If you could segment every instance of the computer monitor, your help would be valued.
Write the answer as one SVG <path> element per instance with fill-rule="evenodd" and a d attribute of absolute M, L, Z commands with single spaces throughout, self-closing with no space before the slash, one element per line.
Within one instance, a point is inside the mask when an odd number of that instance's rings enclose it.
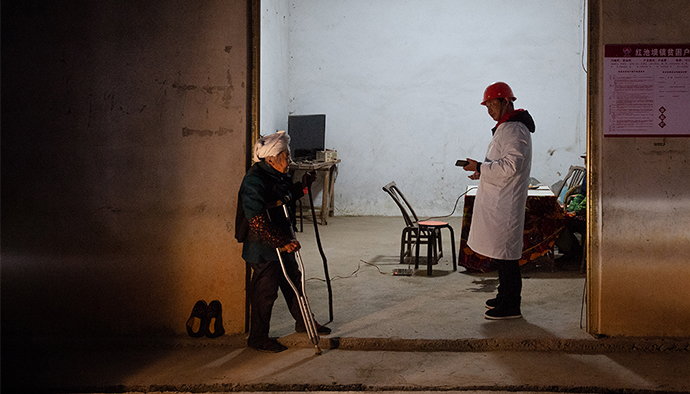
<path fill-rule="evenodd" d="M 291 155 L 294 160 L 314 160 L 316 157 L 316 152 L 325 150 L 325 136 L 326 114 L 316 114 L 314 115 L 290 115 L 288 121 L 288 133 L 291 139 L 290 143 Z"/>

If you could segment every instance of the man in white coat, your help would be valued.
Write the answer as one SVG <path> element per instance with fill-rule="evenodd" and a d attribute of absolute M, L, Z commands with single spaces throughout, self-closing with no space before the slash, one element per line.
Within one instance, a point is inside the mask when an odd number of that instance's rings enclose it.
<path fill-rule="evenodd" d="M 489 115 L 498 123 L 492 130 L 493 136 L 488 148 L 484 161 L 480 162 L 467 158 L 468 164 L 462 168 L 473 173 L 468 177 L 479 182 L 468 240 L 468 246 L 477 253 L 492 258 L 498 268 L 499 282 L 497 297 L 486 301 L 488 310 L 484 316 L 488 319 L 509 319 L 522 317 L 520 308 L 522 283 L 519 262 L 522 252 L 526 202 L 530 178 L 532 150 L 530 134 L 535 131 L 534 121 L 527 111 L 520 109 L 514 110 L 513 103 L 516 99 L 511 89 L 506 83 L 498 82 L 486 87 L 481 105 L 486 105 Z"/>

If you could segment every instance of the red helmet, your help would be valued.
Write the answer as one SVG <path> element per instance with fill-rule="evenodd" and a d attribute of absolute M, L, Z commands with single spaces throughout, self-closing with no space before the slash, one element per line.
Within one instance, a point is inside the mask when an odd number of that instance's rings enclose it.
<path fill-rule="evenodd" d="M 495 82 L 486 88 L 483 96 L 483 100 L 480 105 L 485 105 L 486 102 L 494 98 L 507 98 L 511 100 L 511 101 L 515 101 L 516 99 L 509 85 L 503 82 Z"/>

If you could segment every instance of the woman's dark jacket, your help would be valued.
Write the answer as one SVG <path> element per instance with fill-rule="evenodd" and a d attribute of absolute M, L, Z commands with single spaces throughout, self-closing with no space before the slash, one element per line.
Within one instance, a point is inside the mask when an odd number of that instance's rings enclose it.
<path fill-rule="evenodd" d="M 302 197 L 304 193 L 300 183 L 293 184 L 291 176 L 279 172 L 263 160 L 252 166 L 243 179 L 239 194 L 244 215 L 249 224 L 249 232 L 244 240 L 242 258 L 249 263 L 260 263 L 279 260 L 275 249 L 292 242 L 291 221 L 286 219 L 282 204 L 287 203 L 294 206 L 294 201 Z"/>

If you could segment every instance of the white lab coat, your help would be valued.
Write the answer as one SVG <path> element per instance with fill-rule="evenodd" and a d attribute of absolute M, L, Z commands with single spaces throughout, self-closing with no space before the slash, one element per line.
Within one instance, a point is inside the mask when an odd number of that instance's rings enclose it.
<path fill-rule="evenodd" d="M 526 202 L 530 178 L 532 147 L 530 131 L 523 123 L 516 121 L 508 121 L 498 126 L 488 147 L 485 160 L 481 164 L 479 185 L 473 209 L 471 225 L 468 240 L 468 246 L 477 253 L 491 258 L 505 260 L 518 260 L 522 254 Z"/>

